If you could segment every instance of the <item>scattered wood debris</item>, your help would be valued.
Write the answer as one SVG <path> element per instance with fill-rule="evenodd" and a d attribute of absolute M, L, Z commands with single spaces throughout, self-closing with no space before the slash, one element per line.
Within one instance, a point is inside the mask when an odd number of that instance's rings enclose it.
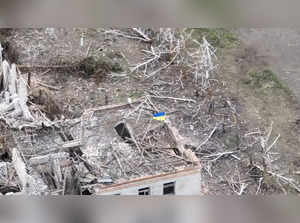
<path fill-rule="evenodd" d="M 108 121 L 103 114 L 113 110 L 120 120 L 124 111 L 133 115 L 138 109 L 132 106 L 138 103 L 142 103 L 146 100 L 153 104 L 148 97 L 125 104 L 111 105 L 87 110 L 78 121 L 73 120 L 73 125 L 68 124 L 71 120 L 55 121 L 51 115 L 55 115 L 59 109 L 52 100 L 51 94 L 47 89 L 40 87 L 32 88 L 28 95 L 28 86 L 22 76 L 16 69 L 15 65 L 10 66 L 5 60 L 2 64 L 4 72 L 1 94 L 9 96 L 1 98 L 1 118 L 10 129 L 16 147 L 11 149 L 12 159 L 11 163 L 18 180 L 12 185 L 7 185 L 7 188 L 19 185 L 20 193 L 33 194 L 49 194 L 58 192 L 62 194 L 82 194 L 82 188 L 91 185 L 111 184 L 123 182 L 128 180 L 161 173 L 169 173 L 179 169 L 194 166 L 199 166 L 200 162 L 191 150 L 186 150 L 180 140 L 180 136 L 175 127 L 168 122 L 167 126 L 156 130 L 161 132 L 165 135 L 173 135 L 168 138 L 170 147 L 162 149 L 148 146 L 138 138 L 129 123 L 122 121 L 117 121 L 111 127 L 113 132 L 108 140 L 101 135 L 106 129 L 99 130 L 102 124 Z M 12 96 L 16 98 L 18 105 L 10 106 Z M 145 121 L 141 118 L 137 125 Z M 178 155 L 172 150 L 181 151 Z M 96 130 L 90 126 L 97 126 Z M 150 128 L 153 133 L 155 128 Z M 38 108 L 39 117 L 36 112 Z M 142 108 L 139 104 L 137 108 Z M 47 107 L 42 108 L 43 104 Z M 4 177 L 8 175 L 4 173 Z"/>
<path fill-rule="evenodd" d="M 5 129 L 0 134 L 0 157 L 8 157 L 0 160 L 0 194 L 78 194 L 93 194 L 95 187 L 119 184 L 136 179 L 142 179 L 150 176 L 176 173 L 176 171 L 192 168 L 201 169 L 206 184 L 222 187 L 225 183 L 232 193 L 240 195 L 248 193 L 264 193 L 268 179 L 275 180 L 283 192 L 288 187 L 300 192 L 298 183 L 284 173 L 275 164 L 277 136 L 270 144 L 271 130 L 266 135 L 262 129 L 249 130 L 244 122 L 240 120 L 238 103 L 234 103 L 221 89 L 222 84 L 212 78 L 217 66 L 213 63 L 216 59 L 215 50 L 204 37 L 201 43 L 193 41 L 197 46 L 191 50 L 186 50 L 185 45 L 191 37 L 191 31 L 178 34 L 172 29 L 161 29 L 154 34 L 140 28 L 133 28 L 126 31 L 114 30 L 106 31 L 104 35 L 114 35 L 141 41 L 147 43 L 147 48 L 143 50 L 142 62 L 132 65 L 131 73 L 139 74 L 150 83 L 145 92 L 134 100 L 128 99 L 128 103 L 111 104 L 106 100 L 105 105 L 86 108 L 80 118 L 64 119 L 60 105 L 56 102 L 54 94 L 60 91 L 61 87 L 51 85 L 22 74 L 19 69 L 24 69 L 1 59 L 0 70 L 0 130 Z M 121 71 L 122 67 L 110 59 L 104 58 L 100 61 L 89 57 L 72 66 L 83 73 L 85 77 L 96 76 L 103 81 L 109 72 Z M 166 121 L 153 120 L 153 114 L 165 111 Z M 41 66 L 48 71 L 52 69 L 70 69 L 66 66 Z M 193 89 L 196 93 L 184 94 L 188 89 Z M 164 72 L 173 74 L 169 77 L 162 77 Z M 119 79 L 120 75 L 110 75 Z"/>

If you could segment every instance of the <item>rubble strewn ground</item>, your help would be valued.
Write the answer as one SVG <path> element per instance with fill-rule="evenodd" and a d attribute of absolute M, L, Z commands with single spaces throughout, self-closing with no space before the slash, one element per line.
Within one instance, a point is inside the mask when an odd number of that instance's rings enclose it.
<path fill-rule="evenodd" d="M 51 29 L 24 29 L 2 30 L 1 35 L 10 45 L 2 50 L 19 55 L 9 58 L 10 53 L 3 53 L 2 72 L 0 76 L 0 126 L 1 130 L 0 139 L 1 160 L 0 165 L 0 193 L 5 194 L 18 193 L 41 194 L 94 194 L 93 187 L 123 182 L 127 180 L 198 166 L 202 168 L 203 193 L 212 194 L 255 194 L 296 193 L 300 192 L 300 186 L 284 160 L 280 160 L 282 153 L 279 146 L 282 136 L 276 132 L 276 120 L 256 126 L 245 112 L 245 103 L 233 90 L 233 82 L 223 72 L 228 72 L 224 52 L 218 48 L 235 47 L 237 41 L 225 30 L 210 31 L 187 29 L 183 30 L 171 29 Z M 160 111 L 166 111 L 168 121 L 164 122 L 153 120 L 153 114 Z M 247 87 L 256 81 L 252 79 L 246 83 Z M 117 126 L 128 132 L 120 134 Z M 272 79 L 271 88 L 279 83 Z M 270 83 L 263 82 L 261 88 Z M 257 79 L 257 75 L 249 76 Z"/>

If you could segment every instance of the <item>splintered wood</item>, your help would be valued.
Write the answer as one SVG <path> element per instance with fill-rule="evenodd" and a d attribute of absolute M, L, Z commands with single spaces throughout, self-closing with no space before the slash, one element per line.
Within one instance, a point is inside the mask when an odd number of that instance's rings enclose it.
<path fill-rule="evenodd" d="M 185 149 L 184 143 L 184 139 L 179 133 L 178 129 L 177 129 L 173 126 L 169 120 L 168 120 L 165 122 L 168 128 L 170 134 L 172 138 L 176 144 L 176 147 L 179 151 L 181 155 L 182 155 L 196 165 L 199 165 L 200 167 L 200 161 L 192 150 L 188 149 Z"/>
<path fill-rule="evenodd" d="M 163 174 L 172 174 L 192 167 L 199 170 L 200 162 L 192 150 L 186 148 L 185 140 L 168 119 L 165 123 L 151 125 L 151 120 L 148 127 L 144 128 L 144 124 L 152 118 L 148 111 L 158 111 L 158 107 L 149 99 L 195 103 L 194 99 L 188 99 L 176 97 L 150 96 L 134 100 L 128 99 L 128 103 L 113 104 L 86 109 L 80 118 L 68 120 L 53 116 L 60 107 L 56 105 L 50 108 L 52 101 L 47 89 L 60 90 L 59 88 L 37 81 L 29 74 L 25 79 L 14 63 L 10 65 L 7 61 L 0 58 L 0 120 L 7 132 L 0 136 L 0 142 L 1 156 L 5 162 L 0 162 L 0 193 L 7 194 L 34 194 L 38 195 L 51 194 L 76 194 L 81 195 L 84 188 L 86 193 L 94 193 L 94 186 L 106 186 L 125 182 L 146 177 Z M 133 28 L 139 36 L 147 41 L 151 41 L 141 29 Z M 137 113 L 139 114 L 132 126 L 129 120 Z M 7 134 L 11 139 L 11 146 L 7 146 Z M 2 50 L 0 44 L 0 56 Z"/>
<path fill-rule="evenodd" d="M 19 178 L 22 186 L 22 192 L 29 195 L 41 195 L 45 192 L 47 191 L 47 185 L 45 185 L 43 181 L 37 176 L 35 177 L 27 173 L 27 167 L 24 162 L 19 151 L 15 148 L 12 151 L 12 162 Z"/>
<path fill-rule="evenodd" d="M 48 126 L 52 125 L 51 121 L 45 117 L 45 115 L 34 114 L 28 106 L 28 87 L 27 83 L 19 72 L 18 72 L 15 64 L 10 65 L 5 59 L 0 65 L 1 66 L 0 79 L 0 119 L 5 121 L 11 128 L 20 129 L 24 128 L 25 126 L 34 127 L 40 127 L 43 125 Z"/>

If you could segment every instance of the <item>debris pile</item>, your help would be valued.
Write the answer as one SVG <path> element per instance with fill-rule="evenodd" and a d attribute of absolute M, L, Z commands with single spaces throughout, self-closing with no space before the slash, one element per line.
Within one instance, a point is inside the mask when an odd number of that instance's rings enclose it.
<path fill-rule="evenodd" d="M 86 110 L 79 119 L 58 119 L 50 120 L 45 109 L 41 109 L 41 103 L 48 99 L 35 97 L 33 93 L 29 96 L 28 92 L 29 86 L 14 64 L 10 66 L 7 61 L 3 61 L 1 68 L 1 108 L 0 112 L 1 128 L 6 132 L 1 137 L 1 148 L 6 147 L 10 161 L 0 163 L 1 183 L 2 188 L 0 192 L 4 194 L 8 193 L 45 194 L 72 194 L 93 193 L 94 186 L 107 185 L 164 173 L 171 173 L 192 166 L 200 166 L 200 162 L 192 151 L 185 149 L 181 136 L 178 131 L 169 120 L 163 123 L 157 122 L 155 128 L 150 126 L 139 133 L 144 136 L 137 135 L 135 131 L 140 126 L 144 125 L 147 120 L 153 120 L 144 109 L 143 105 L 151 99 L 146 97 L 134 102 L 118 105 L 105 106 Z M 142 113 L 146 118 L 139 118 L 132 126 L 129 119 L 137 112 Z M 137 108 L 132 106 L 138 102 Z M 112 115 L 110 110 L 115 110 Z M 30 89 L 31 93 L 36 89 Z M 155 133 L 159 138 L 154 137 Z M 43 93 L 39 92 L 39 97 Z"/>
<path fill-rule="evenodd" d="M 85 73 L 84 77 L 96 76 L 104 82 L 101 88 L 97 85 L 96 93 L 100 88 L 105 94 L 105 103 L 92 107 L 80 102 L 91 100 L 88 96 L 88 89 L 93 87 L 91 78 L 72 77 L 71 97 L 68 102 L 71 110 L 79 109 L 80 113 L 74 118 L 65 120 L 62 107 L 48 89 L 52 89 L 64 96 L 65 91 L 61 88 L 47 84 L 34 85 L 35 79 L 28 74 L 21 73 L 16 65 L 1 60 L 0 79 L 0 193 L 5 194 L 92 194 L 100 188 L 160 174 L 175 173 L 186 168 L 201 168 L 203 184 L 209 194 L 252 194 L 267 193 L 269 186 L 283 191 L 287 188 L 300 192 L 299 184 L 276 164 L 278 157 L 276 143 L 280 139 L 279 135 L 272 140 L 271 130 L 267 131 L 263 128 L 249 129 L 247 123 L 241 116 L 241 107 L 238 101 L 223 90 L 225 83 L 217 79 L 216 50 L 203 38 L 201 43 L 192 39 L 192 31 L 178 32 L 174 29 L 160 29 L 156 32 L 149 29 L 134 28 L 118 30 L 104 30 L 103 35 L 107 38 L 125 38 L 138 42 L 142 46 L 141 55 L 134 63 L 123 54 L 124 59 L 132 66 L 124 76 L 110 72 L 124 71 L 112 60 L 98 61 L 87 56 L 75 70 Z M 142 94 L 135 97 L 126 94 L 125 98 L 129 102 L 117 104 L 109 102 L 107 92 L 119 92 L 129 81 L 133 81 L 134 88 L 141 87 Z M 163 113 L 165 117 L 161 119 L 152 116 L 158 113 Z M 109 82 L 107 76 L 112 76 L 118 83 Z M 85 79 L 89 79 L 89 85 L 83 86 Z M 63 85 L 68 76 L 58 82 Z M 76 97 L 82 97 L 76 105 Z M 99 93 L 92 96 L 98 100 Z M 54 79 L 49 75 L 48 80 Z"/>
<path fill-rule="evenodd" d="M 16 128 L 21 129 L 25 127 L 39 127 L 43 125 L 48 126 L 52 124 L 50 120 L 33 104 L 30 106 L 27 105 L 30 104 L 27 83 L 18 71 L 15 64 L 10 65 L 5 59 L 1 64 L 0 81 L 0 119 L 4 121 L 8 125 L 12 128 Z"/>

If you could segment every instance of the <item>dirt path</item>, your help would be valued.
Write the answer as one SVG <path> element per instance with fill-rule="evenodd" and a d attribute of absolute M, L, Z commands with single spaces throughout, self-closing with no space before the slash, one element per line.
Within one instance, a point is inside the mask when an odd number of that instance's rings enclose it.
<path fill-rule="evenodd" d="M 250 46 L 255 48 L 260 56 L 265 58 L 263 59 L 267 62 L 272 70 L 276 73 L 283 82 L 285 82 L 295 95 L 298 101 L 300 102 L 300 35 L 300 30 L 290 29 L 238 29 L 237 33 L 241 40 Z"/>

